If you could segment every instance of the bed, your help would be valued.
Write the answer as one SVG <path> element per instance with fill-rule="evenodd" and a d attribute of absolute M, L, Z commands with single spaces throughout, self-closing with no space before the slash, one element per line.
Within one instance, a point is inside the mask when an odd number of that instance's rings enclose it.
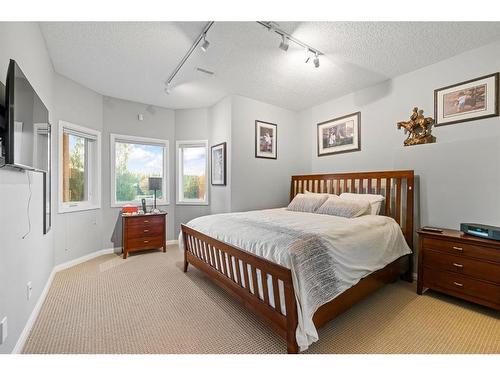
<path fill-rule="evenodd" d="M 181 236 L 184 252 L 184 273 L 190 264 L 204 272 L 214 281 L 229 292 L 286 340 L 288 353 L 298 353 L 318 339 L 317 329 L 387 283 L 392 282 L 401 276 L 405 280 L 412 282 L 413 208 L 413 194 L 414 174 L 412 170 L 291 176 L 290 201 L 299 193 L 308 192 L 339 194 L 343 192 L 380 194 L 386 197 L 380 215 L 369 215 L 348 219 L 333 216 L 276 209 L 214 215 L 198 218 L 181 227 Z"/>

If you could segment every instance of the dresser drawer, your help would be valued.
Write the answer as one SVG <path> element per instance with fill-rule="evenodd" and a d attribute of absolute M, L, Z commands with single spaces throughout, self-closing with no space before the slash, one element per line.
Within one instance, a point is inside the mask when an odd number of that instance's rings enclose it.
<path fill-rule="evenodd" d="M 500 264 L 471 259 L 462 256 L 445 253 L 432 250 L 427 250 L 424 254 L 423 262 L 424 266 L 437 270 L 450 271 L 467 276 L 471 276 L 480 279 L 493 282 L 500 284 Z"/>
<path fill-rule="evenodd" d="M 424 268 L 424 286 L 444 292 L 451 291 L 463 297 L 470 296 L 474 298 L 478 298 L 496 304 L 500 304 L 500 286 L 486 282 L 479 281 L 459 274 Z"/>
<path fill-rule="evenodd" d="M 165 245 L 161 236 L 157 236 L 159 237 L 138 238 L 132 239 L 127 240 L 127 249 L 133 251 L 133 250 L 148 249 L 153 249 L 162 247 Z"/>
<path fill-rule="evenodd" d="M 164 230 L 160 222 L 160 225 L 149 225 L 147 224 L 139 226 L 138 225 L 128 226 L 127 228 L 126 235 L 128 239 L 140 238 L 145 237 L 151 237 L 162 236 Z"/>
<path fill-rule="evenodd" d="M 431 238 L 423 238 L 423 244 L 424 250 L 428 249 L 454 255 L 461 255 L 469 257 L 488 260 L 498 262 L 500 262 L 500 250 L 461 242 L 449 240 L 443 240 Z"/>
<path fill-rule="evenodd" d="M 130 217 L 126 218 L 126 225 L 130 227 L 142 226 L 157 225 L 158 225 L 164 222 L 164 216 L 143 216 L 139 217 Z"/>

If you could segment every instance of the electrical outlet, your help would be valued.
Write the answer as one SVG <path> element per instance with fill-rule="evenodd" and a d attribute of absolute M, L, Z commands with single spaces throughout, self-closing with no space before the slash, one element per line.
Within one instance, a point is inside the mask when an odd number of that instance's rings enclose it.
<path fill-rule="evenodd" d="M 5 317 L 1 320 L 0 325 L 0 345 L 6 342 L 7 336 L 8 336 L 7 317 Z"/>
<path fill-rule="evenodd" d="M 30 300 L 32 293 L 32 285 L 31 281 L 27 283 L 27 300 Z"/>

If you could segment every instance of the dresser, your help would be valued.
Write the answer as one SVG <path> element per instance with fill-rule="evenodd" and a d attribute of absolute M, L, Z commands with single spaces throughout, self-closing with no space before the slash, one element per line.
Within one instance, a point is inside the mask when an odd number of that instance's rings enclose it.
<path fill-rule="evenodd" d="M 428 288 L 486 306 L 500 310 L 500 242 L 467 235 L 459 231 L 444 229 L 442 233 L 436 233 L 419 230 L 419 257 L 417 291 L 420 295 Z"/>
<path fill-rule="evenodd" d="M 123 251 L 123 258 L 126 259 L 129 252 L 133 252 L 151 249 L 162 248 L 164 253 L 166 250 L 166 213 L 157 213 L 155 214 L 129 215 L 122 215 L 123 241 L 122 249 Z"/>

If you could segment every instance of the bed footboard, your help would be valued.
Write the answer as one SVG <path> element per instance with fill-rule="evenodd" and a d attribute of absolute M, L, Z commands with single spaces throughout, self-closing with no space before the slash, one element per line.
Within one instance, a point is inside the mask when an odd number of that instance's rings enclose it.
<path fill-rule="evenodd" d="M 184 248 L 184 272 L 187 272 L 188 265 L 191 264 L 207 274 L 219 285 L 229 292 L 246 307 L 258 315 L 282 337 L 286 340 L 288 353 L 298 353 L 298 346 L 296 341 L 297 317 L 297 309 L 291 271 L 283 266 L 271 262 L 266 259 L 213 238 L 184 225 L 181 225 Z M 285 312 L 281 310 L 284 301 Z"/>

